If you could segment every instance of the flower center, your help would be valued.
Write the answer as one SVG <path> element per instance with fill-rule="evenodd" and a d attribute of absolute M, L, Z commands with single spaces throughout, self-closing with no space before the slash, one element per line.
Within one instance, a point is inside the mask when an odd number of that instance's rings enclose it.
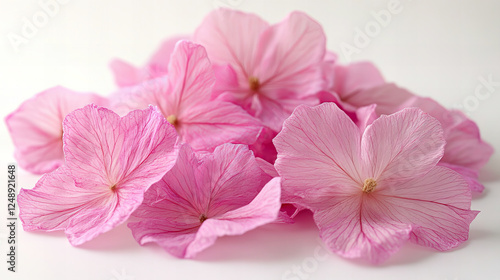
<path fill-rule="evenodd" d="M 114 192 L 117 190 L 117 187 L 115 183 L 114 185 L 110 186 L 110 190 Z"/>
<path fill-rule="evenodd" d="M 260 87 L 259 79 L 257 77 L 253 76 L 252 76 L 250 77 L 249 78 L 249 86 L 252 91 L 258 91 Z"/>
<path fill-rule="evenodd" d="M 166 118 L 169 123 L 175 126 L 178 124 L 178 121 L 176 116 L 174 115 L 170 115 Z"/>
<path fill-rule="evenodd" d="M 203 223 L 206 219 L 207 221 L 207 216 L 205 214 L 201 214 L 199 218 L 200 222 L 201 223 Z"/>
<path fill-rule="evenodd" d="M 373 179 L 371 178 L 369 178 L 364 181 L 364 184 L 362 188 L 362 191 L 366 193 L 370 193 L 374 191 L 375 187 L 377 186 L 377 182 Z"/>

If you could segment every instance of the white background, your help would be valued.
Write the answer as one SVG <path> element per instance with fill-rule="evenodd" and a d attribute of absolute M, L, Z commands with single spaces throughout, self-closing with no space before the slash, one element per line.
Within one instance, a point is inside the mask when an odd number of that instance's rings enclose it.
<path fill-rule="evenodd" d="M 322 257 L 325 252 L 317 238 L 318 233 L 308 215 L 302 215 L 296 225 L 269 225 L 238 237 L 223 237 L 194 260 L 178 260 L 154 245 L 140 247 L 134 240 L 125 224 L 78 248 L 72 247 L 61 233 L 28 233 L 18 230 L 18 273 L 7 273 L 6 254 L 6 164 L 13 161 L 13 147 L 3 122 L 0 135 L 1 168 L 0 195 L 0 279 L 100 279 L 104 280 L 197 279 L 427 279 L 457 280 L 474 279 L 499 279 L 500 247 L 500 155 L 496 153 L 480 175 L 486 187 L 485 194 L 473 199 L 473 208 L 482 211 L 471 226 L 469 241 L 454 251 L 441 253 L 409 244 L 382 266 L 374 267 L 361 262 L 346 260 L 334 255 L 318 259 L 313 256 L 316 249 Z M 162 40 L 172 35 L 191 33 L 209 11 L 224 4 L 255 13 L 272 23 L 279 21 L 293 10 L 305 11 L 323 25 L 330 49 L 337 52 L 343 62 L 349 61 L 341 52 L 342 43 L 354 45 L 353 37 L 357 28 L 363 29 L 374 20 L 372 13 L 386 8 L 389 0 L 371 1 L 324 1 L 260 0 L 136 1 L 70 0 L 31 38 L 17 49 L 9 42 L 9 34 L 21 35 L 25 18 L 31 21 L 34 14 L 42 10 L 38 1 L 0 0 L 0 107 L 2 119 L 23 101 L 50 86 L 61 85 L 80 91 L 91 91 L 106 95 L 115 89 L 107 64 L 114 57 L 122 58 L 136 65 L 144 64 Z M 464 110 L 480 127 L 484 139 L 500 150 L 499 116 L 500 86 L 496 86 L 489 96 L 479 100 L 474 97 L 475 88 L 480 85 L 478 77 L 500 82 L 500 1 L 419 1 L 401 0 L 402 12 L 392 15 L 391 21 L 371 38 L 369 44 L 360 48 L 360 53 L 352 55 L 351 60 L 371 60 L 377 65 L 386 78 L 421 95 L 432 97 L 450 108 L 470 101 Z M 31 189 L 38 178 L 19 169 L 19 186 Z M 300 267 L 304 274 L 287 274 L 295 266 Z"/>

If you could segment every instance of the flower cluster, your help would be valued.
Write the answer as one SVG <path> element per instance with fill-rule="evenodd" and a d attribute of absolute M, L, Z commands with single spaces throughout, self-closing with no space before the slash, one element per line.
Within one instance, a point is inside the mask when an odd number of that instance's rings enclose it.
<path fill-rule="evenodd" d="M 370 63 L 339 64 L 336 55 L 326 49 L 326 39 L 320 24 L 301 12 L 293 12 L 280 23 L 270 25 L 255 15 L 221 8 L 209 14 L 192 35 L 167 39 L 144 67 L 136 67 L 117 59 L 110 64 L 119 88 L 106 99 L 92 93 L 78 93 L 62 87 L 51 88 L 26 101 L 5 119 L 16 149 L 15 156 L 22 168 L 36 174 L 44 174 L 33 189 L 22 189 L 18 198 L 24 230 L 64 231 L 72 245 L 79 245 L 127 221 L 134 237 L 140 245 L 153 241 L 175 256 L 190 258 L 214 243 L 219 236 L 241 234 L 267 223 L 292 223 L 297 212 L 311 210 L 323 241 L 334 252 L 348 258 L 363 258 L 375 263 L 383 262 L 407 241 L 441 250 L 448 250 L 467 240 L 470 224 L 478 212 L 470 210 L 472 192 L 481 192 L 484 187 L 478 180 L 479 169 L 484 166 L 493 152 L 491 146 L 481 140 L 477 125 L 460 112 L 446 109 L 430 98 L 420 97 L 385 81 L 379 71 Z"/>

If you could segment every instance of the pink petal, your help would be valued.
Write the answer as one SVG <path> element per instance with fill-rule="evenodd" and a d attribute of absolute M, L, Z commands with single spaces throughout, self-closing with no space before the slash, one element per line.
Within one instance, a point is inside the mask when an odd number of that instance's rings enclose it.
<path fill-rule="evenodd" d="M 64 163 L 64 157 L 62 147 L 62 122 L 65 116 L 72 111 L 88 104 L 93 103 L 100 105 L 106 105 L 108 100 L 91 93 L 80 93 L 61 87 L 55 87 L 47 90 L 26 101 L 15 111 L 7 116 L 5 120 L 13 141 L 16 148 L 15 157 L 21 167 L 35 174 L 42 174 L 56 169 Z"/>
<path fill-rule="evenodd" d="M 169 91 L 168 100 L 170 108 L 173 108 L 171 114 L 179 114 L 184 108 L 202 104 L 210 100 L 211 90 L 215 82 L 215 76 L 213 72 L 211 63 L 203 46 L 187 41 L 180 41 L 177 44 L 171 57 L 168 69 Z"/>
<path fill-rule="evenodd" d="M 435 119 L 416 108 L 409 108 L 398 112 L 389 116 L 382 116 L 376 120 L 369 126 L 365 130 L 361 144 L 362 146 L 362 153 L 365 163 L 364 179 L 371 178 L 377 180 L 392 180 L 394 184 L 400 184 L 405 181 L 422 176 L 435 166 L 443 155 L 445 142 L 442 129 L 440 123 Z"/>
<path fill-rule="evenodd" d="M 355 113 L 356 113 L 356 119 L 357 119 L 356 123 L 358 126 L 361 132 L 364 132 L 367 127 L 368 126 L 373 123 L 373 121 L 377 119 L 376 110 L 376 104 L 374 104 L 367 106 L 358 108 Z"/>
<path fill-rule="evenodd" d="M 179 122 L 177 128 L 183 141 L 188 143 L 196 150 L 212 150 L 217 146 L 225 143 L 244 144 L 253 144 L 257 139 L 262 129 L 262 124 L 238 106 L 230 103 L 215 100 L 210 101 L 198 106 L 193 106 L 183 112 L 178 118 Z"/>
<path fill-rule="evenodd" d="M 67 226 L 69 221 L 73 216 L 77 215 L 80 210 L 87 207 L 92 207 L 96 202 L 96 193 L 91 190 L 84 189 L 76 187 L 66 167 L 63 166 L 55 171 L 45 174 L 37 183 L 33 189 L 21 189 L 18 200 L 20 211 L 20 218 L 23 223 L 23 227 L 25 231 L 33 231 L 38 230 L 47 231 L 64 230 Z"/>
<path fill-rule="evenodd" d="M 462 175 L 462 177 L 468 184 L 472 192 L 480 193 L 484 190 L 484 186 L 479 180 L 479 175 L 477 171 L 461 166 L 450 164 L 442 161 L 437 165 L 446 167 Z"/>
<path fill-rule="evenodd" d="M 276 220 L 281 205 L 280 200 L 280 178 L 275 178 L 266 184 L 260 192 L 249 204 L 242 207 L 226 213 L 220 216 L 204 221 L 198 231 L 194 240 L 187 248 L 185 258 L 191 258 L 214 243 L 217 238 L 226 235 L 241 235 L 248 231 Z"/>
<path fill-rule="evenodd" d="M 123 61 L 119 59 L 114 59 L 108 64 L 114 76 L 115 82 L 119 87 L 125 87 L 135 85 L 149 78 L 148 74 L 132 65 L 127 62 Z"/>
<path fill-rule="evenodd" d="M 102 187 L 107 188 L 119 183 L 132 188 L 134 180 L 140 180 L 145 185 L 150 185 L 160 179 L 166 171 L 172 167 L 175 161 L 176 153 L 174 146 L 177 136 L 175 130 L 161 115 L 154 107 L 143 110 L 136 110 L 121 118 L 113 112 L 107 109 L 94 106 L 87 106 L 71 113 L 64 121 L 64 148 L 67 164 L 77 185 L 86 188 Z M 136 186 L 143 189 L 145 186 Z"/>
<path fill-rule="evenodd" d="M 324 103 L 314 107 L 299 106 L 285 122 L 282 130 L 273 141 L 278 151 L 278 158 L 275 164 L 276 169 L 283 179 L 283 194 L 290 196 L 307 197 L 311 198 L 323 195 L 319 192 L 329 187 L 340 184 L 355 185 L 365 179 L 360 177 L 358 169 L 361 164 L 360 159 L 360 146 L 361 138 L 359 128 L 334 103 Z M 287 202 L 297 202 L 295 201 L 283 201 Z"/>
<path fill-rule="evenodd" d="M 248 146 L 254 153 L 257 158 L 260 158 L 268 162 L 273 164 L 277 157 L 277 152 L 272 140 L 276 135 L 277 133 L 267 127 L 263 127 L 263 128 L 257 139 L 254 144 Z M 272 177 L 277 177 L 277 175 Z"/>
<path fill-rule="evenodd" d="M 259 62 L 255 58 L 254 51 L 257 47 L 259 36 L 269 25 L 257 16 L 253 14 L 249 14 L 238 11 L 226 9 L 220 9 L 210 13 L 204 20 L 194 33 L 194 41 L 199 43 L 206 48 L 210 58 L 214 63 L 224 65 L 228 63 L 239 73 L 245 73 L 254 68 L 254 64 Z"/>
<path fill-rule="evenodd" d="M 152 77 L 159 77 L 167 74 L 168 70 L 168 66 L 173 52 L 178 41 L 185 40 L 189 40 L 189 36 L 183 35 L 179 36 L 176 36 L 169 38 L 162 42 L 160 46 L 153 55 L 150 59 L 147 65 L 147 68 L 150 73 Z"/>
<path fill-rule="evenodd" d="M 151 58 L 146 66 L 141 68 L 138 68 L 124 61 L 117 59 L 110 62 L 110 67 L 114 75 L 116 84 L 120 87 L 124 87 L 136 85 L 144 81 L 160 77 L 166 75 L 168 71 L 168 66 L 171 55 L 177 42 L 184 39 L 188 39 L 188 36 L 177 36 L 165 40 Z"/>
<path fill-rule="evenodd" d="M 397 252 L 409 237 L 411 232 L 412 226 L 392 219 L 380 207 L 376 202 L 369 203 L 367 197 L 355 196 L 331 196 L 322 201 L 323 208 L 318 210 L 314 209 L 314 218 L 319 228 L 321 238 L 332 251 L 346 258 L 363 258 L 367 259 L 373 263 L 381 263 L 394 253 Z"/>
<path fill-rule="evenodd" d="M 255 159 L 252 152 L 244 145 L 239 145 L 225 144 L 217 147 L 214 151 L 213 154 L 203 158 L 203 162 L 196 177 L 199 185 L 211 190 L 211 197 L 209 211 L 207 217 L 213 217 L 240 207 L 251 202 L 260 191 L 265 182 L 261 182 L 262 178 L 262 172 Z"/>
<path fill-rule="evenodd" d="M 477 125 L 473 121 L 466 119 L 448 129 L 446 136 L 447 143 L 445 147 L 445 153 L 441 161 L 461 166 L 477 171 L 487 163 L 494 151 L 493 147 L 481 139 L 479 129 Z"/>
<path fill-rule="evenodd" d="M 360 107 L 373 104 L 377 104 L 376 110 L 377 114 L 391 114 L 408 106 L 402 107 L 401 104 L 402 104 L 414 96 L 412 93 L 393 84 L 386 84 L 380 86 L 359 90 L 345 97 L 341 97 L 343 102 L 351 105 L 355 107 Z"/>
<path fill-rule="evenodd" d="M 334 85 L 332 89 L 339 94 L 342 99 L 348 99 L 352 95 L 356 94 L 358 91 L 372 88 L 384 85 L 385 81 L 382 75 L 376 67 L 371 62 L 357 62 L 347 65 L 335 65 L 334 80 Z"/>
<path fill-rule="evenodd" d="M 411 240 L 417 244 L 441 250 L 448 250 L 457 246 L 468 239 L 469 225 L 479 212 L 470 210 L 471 200 L 471 193 L 467 182 L 457 173 L 445 167 L 437 166 L 424 176 L 416 178 L 402 185 L 391 188 L 380 189 L 378 193 L 374 192 L 374 199 L 369 202 L 378 206 L 373 212 L 383 212 L 397 221 L 404 223 L 411 224 L 413 228 L 411 236 Z M 379 184 L 385 184 L 382 180 Z"/>
<path fill-rule="evenodd" d="M 314 94 L 322 89 L 324 85 L 321 68 L 325 54 L 326 40 L 322 27 L 315 21 L 304 13 L 298 12 L 292 12 L 288 17 L 281 22 L 266 29 L 260 37 L 259 44 L 256 51 L 255 60 L 260 62 L 253 72 L 248 73 L 259 78 L 264 94 L 270 96 L 270 92 L 281 89 L 287 89 L 298 93 L 304 96 Z"/>

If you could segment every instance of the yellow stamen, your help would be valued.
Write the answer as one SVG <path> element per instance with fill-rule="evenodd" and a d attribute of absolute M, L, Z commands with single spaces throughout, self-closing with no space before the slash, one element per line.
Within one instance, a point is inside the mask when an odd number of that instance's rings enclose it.
<path fill-rule="evenodd" d="M 166 118 L 169 123 L 175 126 L 178 124 L 178 121 L 176 116 L 174 115 L 170 115 Z"/>
<path fill-rule="evenodd" d="M 362 191 L 366 193 L 370 193 L 374 191 L 375 187 L 377 186 L 377 182 L 373 179 L 371 178 L 369 178 L 364 181 L 364 184 L 362 188 Z"/>
<path fill-rule="evenodd" d="M 260 87 L 260 83 L 258 78 L 253 76 L 252 76 L 250 77 L 249 78 L 249 86 L 252 91 L 258 91 Z"/>

